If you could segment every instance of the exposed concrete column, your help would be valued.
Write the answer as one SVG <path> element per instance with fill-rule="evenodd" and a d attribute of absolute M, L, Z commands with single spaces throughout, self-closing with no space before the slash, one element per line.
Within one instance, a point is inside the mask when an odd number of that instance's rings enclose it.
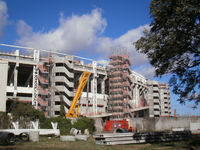
<path fill-rule="evenodd" d="M 96 113 L 97 113 L 97 78 L 93 75 L 92 81 L 91 82 L 91 86 L 92 90 L 91 90 L 93 97 L 93 112 Z"/>
<path fill-rule="evenodd" d="M 148 90 L 145 86 L 144 95 L 145 100 L 146 99 L 147 104 L 149 104 L 148 94 L 147 96 L 147 94 Z"/>
<path fill-rule="evenodd" d="M 14 96 L 16 99 L 17 91 L 17 85 L 18 73 L 18 69 L 19 65 L 18 61 L 15 65 L 14 72 Z"/>
<path fill-rule="evenodd" d="M 101 88 L 102 94 L 105 94 L 105 82 L 107 78 L 107 76 L 105 76 L 102 81 L 101 84 Z"/>
<path fill-rule="evenodd" d="M 48 112 L 50 117 L 54 117 L 54 112 L 55 112 L 54 108 L 55 104 L 55 94 L 56 90 L 55 81 L 55 68 L 56 70 L 55 66 L 56 67 L 55 63 L 53 64 L 52 65 L 50 76 L 51 88 L 50 87 L 51 91 L 50 104 Z M 61 95 L 61 98 L 63 98 L 63 95 Z M 63 103 L 62 101 L 61 103 Z M 67 113 L 66 111 L 65 113 Z"/>
<path fill-rule="evenodd" d="M 93 73 L 92 86 L 93 100 L 93 112 L 96 113 L 97 113 L 97 76 L 98 78 L 97 73 L 97 62 L 95 61 L 92 62 L 93 69 Z"/>
<path fill-rule="evenodd" d="M 146 95 L 148 95 L 149 105 L 149 117 L 154 117 L 154 106 L 153 93 L 153 86 L 152 82 L 147 83 L 149 84 L 148 90 L 148 94 Z"/>
<path fill-rule="evenodd" d="M 135 95 L 136 102 L 136 104 L 135 102 L 136 106 L 138 106 L 139 96 L 139 85 L 136 84 L 135 88 L 136 88 L 135 94 L 136 96 Z"/>
<path fill-rule="evenodd" d="M 5 112 L 6 110 L 6 96 L 7 82 L 8 66 L 8 62 L 6 61 L 1 61 L 0 59 L 0 72 L 4 72 L 1 74 L 0 83 L 0 112 Z"/>
<path fill-rule="evenodd" d="M 90 89 L 92 94 L 93 92 L 93 77 L 91 77 L 91 80 L 87 80 L 90 82 L 91 86 Z M 89 75 L 92 76 L 93 76 L 93 74 Z"/>
<path fill-rule="evenodd" d="M 16 50 L 15 53 L 17 61 L 18 59 L 19 61 L 19 50 Z"/>
<path fill-rule="evenodd" d="M 14 70 L 14 95 L 13 95 L 15 99 L 17 96 L 17 86 L 18 72 L 19 62 L 16 62 Z M 19 60 L 19 50 L 16 50 L 15 53 L 16 56 L 16 60 Z"/>
<path fill-rule="evenodd" d="M 136 105 L 136 83 L 134 83 L 135 85 L 133 85 L 133 101 L 134 107 Z"/>
<path fill-rule="evenodd" d="M 38 104 L 38 82 L 39 84 L 38 77 L 39 73 L 38 64 L 34 66 L 33 69 L 33 91 L 34 89 L 32 99 L 32 104 L 37 110 Z M 38 63 L 39 63 L 39 59 L 40 53 L 38 50 L 34 50 L 34 61 Z"/>

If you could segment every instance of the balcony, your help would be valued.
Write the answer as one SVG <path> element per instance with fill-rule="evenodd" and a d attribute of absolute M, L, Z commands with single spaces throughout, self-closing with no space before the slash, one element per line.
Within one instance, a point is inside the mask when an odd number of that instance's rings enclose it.
<path fill-rule="evenodd" d="M 154 109 L 156 109 L 160 110 L 160 106 L 158 105 L 154 105 Z"/>
<path fill-rule="evenodd" d="M 154 101 L 153 99 L 154 103 L 159 103 L 160 105 L 160 103 L 159 99 L 154 99 Z"/>
<path fill-rule="evenodd" d="M 155 90 L 159 91 L 159 90 L 158 86 L 153 86 L 153 90 L 154 90 L 157 91 Z"/>
<path fill-rule="evenodd" d="M 160 97 L 159 93 L 155 93 L 154 91 L 153 96 L 156 97 Z"/>
<path fill-rule="evenodd" d="M 154 115 L 159 115 L 160 117 L 160 111 L 154 111 Z"/>

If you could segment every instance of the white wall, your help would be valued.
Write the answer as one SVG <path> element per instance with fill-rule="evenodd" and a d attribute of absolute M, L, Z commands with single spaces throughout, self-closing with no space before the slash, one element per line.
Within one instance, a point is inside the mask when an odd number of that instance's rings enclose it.
<path fill-rule="evenodd" d="M 1 112 L 5 112 L 6 110 L 6 93 L 7 81 L 8 67 L 8 63 L 9 62 L 5 61 L 0 60 L 0 110 Z"/>

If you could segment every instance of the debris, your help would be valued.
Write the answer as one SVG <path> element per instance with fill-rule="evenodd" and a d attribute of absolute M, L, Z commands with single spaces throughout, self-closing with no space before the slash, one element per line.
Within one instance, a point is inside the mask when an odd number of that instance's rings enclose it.
<path fill-rule="evenodd" d="M 29 134 L 29 140 L 33 142 L 38 142 L 39 140 L 39 131 L 30 131 Z"/>
<path fill-rule="evenodd" d="M 87 129 L 85 129 L 84 132 L 85 135 L 89 135 L 89 130 Z"/>
<path fill-rule="evenodd" d="M 77 134 L 81 135 L 81 130 L 79 130 L 75 128 L 71 128 L 70 133 L 72 135 L 79 135 Z"/>
<path fill-rule="evenodd" d="M 87 140 L 89 136 L 90 135 L 75 135 L 75 138 L 78 140 L 88 141 Z"/>
<path fill-rule="evenodd" d="M 172 131 L 184 131 L 186 129 L 182 128 L 173 128 Z"/>
<path fill-rule="evenodd" d="M 75 141 L 75 136 L 60 136 L 60 140 L 63 141 Z"/>

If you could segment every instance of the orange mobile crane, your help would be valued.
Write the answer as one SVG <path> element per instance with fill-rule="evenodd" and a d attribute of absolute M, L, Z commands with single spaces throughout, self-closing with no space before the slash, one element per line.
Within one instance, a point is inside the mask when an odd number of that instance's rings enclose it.
<path fill-rule="evenodd" d="M 79 82 L 79 85 L 75 95 L 73 99 L 72 103 L 68 112 L 68 113 L 65 114 L 66 118 L 76 118 L 78 117 L 79 109 L 79 105 L 77 105 L 78 102 L 80 97 L 81 97 L 82 92 L 88 80 L 91 73 L 86 71 L 84 71 L 82 76 Z M 76 109 L 76 114 L 75 111 L 75 107 Z"/>

